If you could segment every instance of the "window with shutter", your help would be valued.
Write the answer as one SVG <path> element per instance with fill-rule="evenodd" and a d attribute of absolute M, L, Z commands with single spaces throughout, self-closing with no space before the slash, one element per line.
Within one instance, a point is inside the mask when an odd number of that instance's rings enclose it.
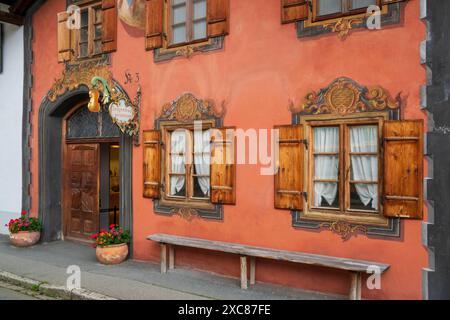
<path fill-rule="evenodd" d="M 381 173 L 382 163 L 382 155 L 381 151 L 383 127 L 387 117 L 386 113 L 372 114 L 364 114 L 354 115 L 356 116 L 335 118 L 328 116 L 304 116 L 302 120 L 305 130 L 305 137 L 308 147 L 303 168 L 304 172 L 308 203 L 304 207 L 305 218 L 324 217 L 357 223 L 379 225 L 386 224 L 386 219 L 383 215 L 383 210 L 381 194 L 383 177 Z"/>
<path fill-rule="evenodd" d="M 79 6 L 80 28 L 68 28 L 67 24 L 70 14 L 66 12 L 58 13 L 58 58 L 59 62 L 67 62 L 76 63 L 88 59 L 97 59 L 102 58 L 103 54 L 115 51 L 117 48 L 116 40 L 117 36 L 117 9 L 115 0 L 104 0 L 102 1 L 87 1 L 74 2 L 75 5 Z"/>
<path fill-rule="evenodd" d="M 213 210 L 216 204 L 235 204 L 235 179 L 234 150 L 234 131 L 232 136 L 223 129 L 215 129 L 215 120 L 204 120 L 200 124 L 188 123 L 182 124 L 164 120 L 160 124 L 163 149 L 162 156 L 161 180 L 163 192 L 160 199 L 160 204 L 168 206 L 172 205 L 200 209 Z M 222 140 L 222 132 L 226 135 Z"/>
<path fill-rule="evenodd" d="M 279 126 L 279 157 L 278 170 L 275 180 L 275 208 L 302 211 L 302 219 L 329 221 L 343 221 L 366 225 L 386 225 L 388 218 L 392 217 L 418 219 L 422 218 L 423 148 L 423 121 L 389 121 L 386 113 L 374 112 L 342 117 L 332 117 L 328 115 L 302 116 L 301 126 Z"/>
<path fill-rule="evenodd" d="M 147 0 L 146 47 L 147 50 L 155 50 L 155 61 L 167 60 L 182 55 L 187 56 L 199 51 L 210 51 L 214 49 L 218 49 L 222 47 L 223 37 L 229 33 L 229 0 Z"/>

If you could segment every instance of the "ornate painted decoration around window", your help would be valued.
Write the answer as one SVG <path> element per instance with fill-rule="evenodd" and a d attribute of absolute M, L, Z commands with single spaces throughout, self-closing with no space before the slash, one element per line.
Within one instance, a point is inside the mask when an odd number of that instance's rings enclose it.
<path fill-rule="evenodd" d="M 226 112 L 225 104 L 223 101 L 218 109 L 212 100 L 205 100 L 197 99 L 192 93 L 185 93 L 180 96 L 171 102 L 164 104 L 160 113 L 155 121 L 155 129 L 161 129 L 169 125 L 179 126 L 183 127 L 196 121 L 203 120 L 212 124 L 216 128 L 222 127 L 223 122 L 223 118 Z M 213 205 L 209 208 L 196 207 L 189 204 L 178 203 L 180 204 L 168 203 L 162 200 L 154 200 L 154 207 L 155 213 L 166 215 L 177 215 L 188 221 L 192 221 L 196 217 L 219 220 L 223 219 L 223 206 L 218 204 Z"/>
<path fill-rule="evenodd" d="M 380 86 L 367 87 L 359 84 L 349 78 L 343 77 L 336 79 L 325 88 L 315 91 L 308 92 L 300 104 L 295 105 L 291 101 L 289 108 L 293 115 L 293 124 L 301 124 L 302 117 L 316 115 L 324 115 L 342 117 L 362 113 L 366 114 L 372 112 L 378 114 L 381 112 L 386 112 L 390 120 L 399 120 L 402 101 L 401 93 L 398 93 L 394 99 L 385 89 Z M 299 211 L 292 211 L 292 220 L 293 226 L 297 228 L 322 230 L 325 229 L 339 234 L 343 240 L 347 240 L 351 237 L 357 234 L 364 234 L 368 236 L 385 237 L 400 237 L 400 219 L 388 219 L 385 226 L 366 225 L 363 223 L 355 223 L 342 220 L 337 214 L 335 220 L 331 219 L 310 218 L 306 219 L 303 212 Z"/>

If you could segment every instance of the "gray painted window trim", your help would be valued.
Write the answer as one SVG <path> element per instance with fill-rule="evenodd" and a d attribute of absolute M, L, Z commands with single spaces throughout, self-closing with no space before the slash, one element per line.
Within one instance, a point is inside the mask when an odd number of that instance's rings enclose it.
<path fill-rule="evenodd" d="M 187 208 L 192 213 L 200 217 L 205 219 L 216 220 L 223 220 L 224 215 L 223 210 L 223 205 L 215 204 L 213 209 L 208 210 L 192 207 Z M 156 199 L 157 200 L 153 200 L 154 208 L 154 213 L 162 215 L 171 216 L 179 214 L 181 209 L 186 209 L 186 205 L 168 205 L 162 204 L 160 200 Z M 162 119 L 155 120 L 155 129 L 160 131 L 161 127 L 161 123 L 165 123 L 176 122 L 170 120 Z M 213 117 L 210 119 L 215 121 L 215 127 L 219 128 L 223 126 L 223 118 Z"/>
<path fill-rule="evenodd" d="M 300 38 L 310 37 L 325 34 L 332 33 L 332 30 L 321 25 L 306 27 L 304 21 L 298 21 L 296 24 L 297 33 L 297 37 Z M 382 28 L 389 25 L 393 25 L 397 24 L 401 22 L 401 3 L 393 3 L 388 5 L 388 10 L 387 14 L 381 15 L 381 26 Z M 352 24 L 352 29 L 357 29 L 366 28 L 367 24 L 366 23 L 368 18 L 364 18 L 362 23 L 358 23 Z M 367 31 L 372 31 L 371 29 Z"/>
<path fill-rule="evenodd" d="M 216 37 L 210 38 L 211 43 L 196 47 L 193 47 L 194 52 L 200 52 L 204 53 L 208 52 L 222 49 L 224 44 L 224 36 L 219 36 L 221 37 Z M 154 49 L 154 62 L 159 62 L 171 60 L 177 57 L 186 56 L 183 51 L 173 50 L 169 51 L 158 49 Z M 180 47 L 180 49 L 182 48 L 184 47 Z"/>

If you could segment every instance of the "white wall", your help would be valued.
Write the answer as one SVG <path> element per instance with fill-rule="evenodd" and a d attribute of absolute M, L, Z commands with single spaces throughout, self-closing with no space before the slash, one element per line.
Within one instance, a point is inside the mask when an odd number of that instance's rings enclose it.
<path fill-rule="evenodd" d="M 12 218 L 18 217 L 21 211 L 22 191 L 22 123 L 24 62 L 23 51 L 23 28 L 8 24 L 3 24 L 3 71 L 0 75 L 0 233 L 7 233 L 7 229 L 4 225 Z"/>

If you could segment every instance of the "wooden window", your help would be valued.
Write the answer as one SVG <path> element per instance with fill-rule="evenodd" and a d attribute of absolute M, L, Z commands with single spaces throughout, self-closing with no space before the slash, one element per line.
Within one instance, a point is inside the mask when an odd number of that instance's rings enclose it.
<path fill-rule="evenodd" d="M 151 50 L 160 48 L 178 50 L 179 46 L 193 45 L 201 47 L 212 43 L 211 38 L 223 36 L 227 35 L 229 31 L 229 0 L 146 0 L 146 49 Z"/>
<path fill-rule="evenodd" d="M 112 52 L 117 49 L 117 15 L 116 0 L 111 0 L 93 1 L 85 0 L 73 3 L 80 8 L 80 28 L 72 27 L 68 26 L 69 22 L 73 24 L 75 20 L 72 16 L 76 13 L 62 12 L 58 14 L 58 62 L 75 62 L 81 60 L 99 58 L 102 54 Z"/>
<path fill-rule="evenodd" d="M 354 223 L 372 225 L 388 225 L 387 217 L 397 217 L 422 219 L 423 139 L 423 121 L 389 121 L 386 113 L 380 112 L 356 114 L 344 117 L 338 117 L 330 115 L 302 115 L 301 125 L 276 127 L 280 130 L 278 171 L 275 177 L 275 208 L 302 211 L 302 219 L 321 221 L 333 221 L 340 220 Z"/>
<path fill-rule="evenodd" d="M 376 5 L 381 8 L 382 3 L 381 0 L 313 0 L 313 21 L 323 20 L 341 17 L 351 15 L 365 13 L 368 7 L 372 5 Z"/>
<path fill-rule="evenodd" d="M 169 129 L 166 134 L 166 158 L 165 165 L 166 169 L 165 186 L 165 194 L 168 199 L 184 201 L 209 201 L 210 195 L 210 132 L 208 129 L 201 131 L 199 130 L 195 132 L 191 129 L 187 128 L 177 128 L 175 129 Z"/>
<path fill-rule="evenodd" d="M 98 3 L 81 8 L 81 20 L 79 36 L 78 47 L 78 58 L 87 58 L 102 54 L 102 11 L 101 4 Z"/>
<path fill-rule="evenodd" d="M 340 217 L 358 221 L 360 217 L 364 217 L 373 222 L 383 223 L 385 219 L 382 214 L 381 182 L 382 178 L 381 173 L 381 141 L 384 118 L 380 117 L 341 119 L 329 119 L 318 118 L 305 122 L 305 128 L 309 147 L 306 159 L 307 194 L 308 194 L 307 214 L 316 215 L 324 214 L 330 216 Z"/>
<path fill-rule="evenodd" d="M 169 45 L 182 45 L 187 43 L 191 43 L 199 41 L 203 41 L 207 39 L 207 22 L 206 18 L 207 14 L 207 0 L 171 0 L 171 5 L 169 11 L 169 19 L 170 24 L 168 28 L 169 32 Z"/>
<path fill-rule="evenodd" d="M 321 122 L 312 122 L 309 127 L 311 151 L 309 155 L 310 165 L 309 175 L 311 200 L 310 205 L 311 210 L 333 210 L 340 213 L 362 212 L 370 214 L 380 212 L 379 182 L 380 136 L 381 131 L 379 122 L 361 121 L 356 120 L 348 123 L 332 124 Z"/>
<path fill-rule="evenodd" d="M 163 155 L 162 181 L 163 189 L 163 193 L 161 197 L 162 202 L 168 204 L 180 204 L 203 208 L 208 208 L 213 207 L 210 200 L 211 194 L 211 185 L 210 180 L 211 170 L 210 166 L 211 160 L 211 134 L 212 122 L 206 122 L 202 124 L 201 131 L 193 125 L 165 124 L 161 124 L 162 139 L 164 148 Z"/>

